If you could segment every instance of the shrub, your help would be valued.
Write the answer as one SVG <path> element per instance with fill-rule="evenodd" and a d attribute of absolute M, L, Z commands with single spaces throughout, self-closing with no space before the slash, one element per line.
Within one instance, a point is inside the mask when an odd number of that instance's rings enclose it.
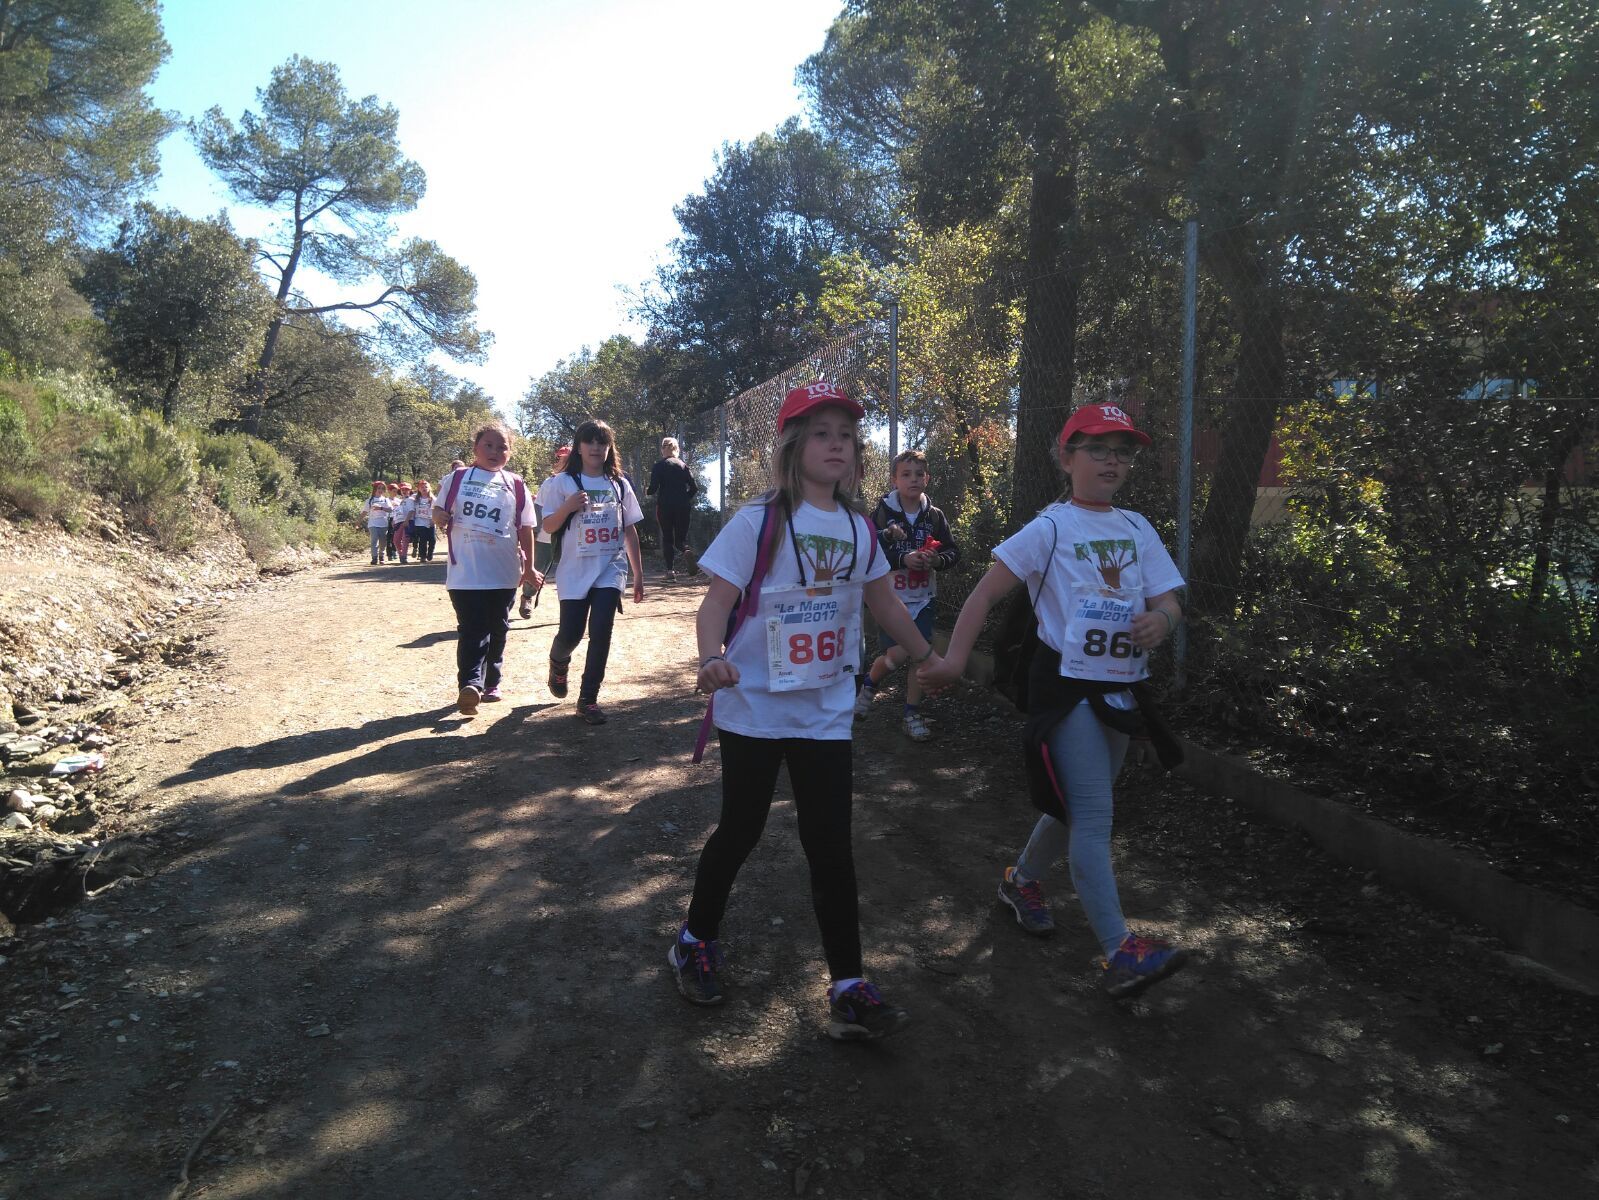
<path fill-rule="evenodd" d="M 187 496 L 197 480 L 192 446 L 153 414 L 143 413 L 119 421 L 89 455 L 103 490 L 123 503 L 127 512 L 163 545 L 181 549 L 193 544 L 195 533 Z"/>

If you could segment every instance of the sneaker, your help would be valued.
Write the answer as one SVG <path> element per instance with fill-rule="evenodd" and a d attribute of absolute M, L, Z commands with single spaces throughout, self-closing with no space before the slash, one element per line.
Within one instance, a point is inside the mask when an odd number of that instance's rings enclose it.
<path fill-rule="evenodd" d="M 607 722 L 607 718 L 596 702 L 579 700 L 577 707 L 577 714 L 587 724 L 595 726 L 602 725 Z"/>
<path fill-rule="evenodd" d="M 998 898 L 1012 910 L 1020 927 L 1026 932 L 1035 936 L 1047 936 L 1055 932 L 1055 925 L 1041 886 L 1036 880 L 1018 884 L 1015 879 L 1015 866 L 1006 868 L 998 890 Z"/>
<path fill-rule="evenodd" d="M 903 723 L 904 732 L 909 739 L 916 742 L 925 742 L 931 740 L 933 735 L 924 718 L 918 712 L 905 715 Z"/>
<path fill-rule="evenodd" d="M 875 699 L 875 689 L 863 685 L 857 689 L 853 710 L 854 718 L 862 719 L 869 715 L 872 705 Z"/>
<path fill-rule="evenodd" d="M 548 690 L 557 698 L 564 698 L 568 691 L 568 675 L 569 663 L 558 663 L 551 659 L 547 681 Z"/>
<path fill-rule="evenodd" d="M 706 941 L 683 942 L 680 931 L 669 950 L 668 960 L 673 970 L 677 987 L 681 995 L 691 1003 L 703 1006 L 721 1005 L 725 998 L 716 974 L 723 962 L 718 941 Z"/>
<path fill-rule="evenodd" d="M 1134 996 L 1156 982 L 1180 970 L 1188 961 L 1188 954 L 1163 939 L 1128 934 L 1114 954 L 1101 960 L 1103 989 L 1111 998 L 1120 999 Z"/>
<path fill-rule="evenodd" d="M 830 1000 L 828 1035 L 835 1040 L 875 1040 L 898 1032 L 909 1024 L 910 1018 L 906 1010 L 886 1003 L 874 985 L 862 980 Z"/>
<path fill-rule="evenodd" d="M 676 571 L 668 569 L 664 574 L 663 581 L 667 583 L 676 583 Z"/>
<path fill-rule="evenodd" d="M 501 702 L 502 696 L 500 687 L 496 686 L 487 689 L 483 694 L 482 699 L 485 702 Z"/>
<path fill-rule="evenodd" d="M 533 604 L 532 597 L 528 595 L 523 595 L 519 603 L 518 612 L 521 619 L 530 619 L 533 613 Z"/>
<path fill-rule="evenodd" d="M 460 713 L 467 716 L 475 715 L 483 694 L 477 686 L 469 684 L 460 688 L 458 695 L 457 707 Z"/>

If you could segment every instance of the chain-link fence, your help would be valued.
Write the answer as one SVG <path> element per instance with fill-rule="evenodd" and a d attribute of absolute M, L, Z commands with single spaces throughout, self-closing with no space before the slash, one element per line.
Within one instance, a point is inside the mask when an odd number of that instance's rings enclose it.
<path fill-rule="evenodd" d="M 728 513 L 767 487 L 777 408 L 786 389 L 822 378 L 839 384 L 868 406 L 868 503 L 889 488 L 889 441 L 923 449 L 965 561 L 939 578 L 938 624 L 947 630 L 996 544 L 1062 491 L 1052 442 L 1079 403 L 1114 401 L 1155 437 L 1117 501 L 1148 516 L 1184 567 L 1190 620 L 1178 662 L 1157 667 L 1191 731 L 1218 746 L 1244 750 L 1333 789 L 1360 792 L 1371 779 L 1424 800 L 1443 789 L 1500 795 L 1502 820 L 1540 821 L 1533 798 L 1549 787 L 1587 789 L 1582 820 L 1598 825 L 1599 767 L 1586 734 L 1599 716 L 1594 662 L 1599 645 L 1599 512 L 1590 483 L 1599 374 L 1599 306 L 1475 286 L 1358 297 L 1341 292 L 1246 227 L 1197 233 L 1176 226 L 1144 237 L 1137 252 L 1040 276 L 993 276 L 960 288 L 909 290 L 899 301 L 897 341 L 887 320 L 860 325 L 702 418 L 700 456 L 716 513 Z M 1554 703 L 1555 715 L 1526 703 L 1529 686 Z"/>

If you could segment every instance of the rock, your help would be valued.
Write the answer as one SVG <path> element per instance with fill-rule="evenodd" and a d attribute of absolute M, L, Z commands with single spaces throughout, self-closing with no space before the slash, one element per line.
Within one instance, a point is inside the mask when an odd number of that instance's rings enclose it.
<path fill-rule="evenodd" d="M 10 812 L 29 813 L 36 807 L 36 800 L 29 792 L 21 788 L 16 788 L 11 791 L 8 796 L 6 807 Z"/>
<path fill-rule="evenodd" d="M 313 1038 L 319 1038 L 329 1036 L 331 1032 L 330 1027 L 326 1024 L 319 1024 L 307 1030 L 306 1036 Z"/>
<path fill-rule="evenodd" d="M 1225 1114 L 1216 1114 L 1209 1119 L 1208 1126 L 1213 1133 L 1228 1140 L 1236 1140 L 1240 1138 L 1242 1133 L 1241 1123 L 1236 1119 Z"/>
<path fill-rule="evenodd" d="M 0 828 L 13 829 L 29 829 L 33 827 L 33 821 L 27 816 L 20 812 L 10 812 L 0 824 Z"/>
<path fill-rule="evenodd" d="M 62 810 L 53 804 L 45 803 L 37 806 L 31 815 L 34 821 L 49 824 L 61 816 Z"/>
<path fill-rule="evenodd" d="M 44 738 L 33 736 L 26 736 L 0 745 L 0 757 L 9 763 L 27 759 L 43 754 L 49 749 L 49 745 Z"/>
<path fill-rule="evenodd" d="M 56 819 L 52 826 L 53 831 L 76 834 L 87 832 L 97 825 L 99 818 L 96 808 L 91 804 L 86 804 L 76 810 L 65 813 Z"/>

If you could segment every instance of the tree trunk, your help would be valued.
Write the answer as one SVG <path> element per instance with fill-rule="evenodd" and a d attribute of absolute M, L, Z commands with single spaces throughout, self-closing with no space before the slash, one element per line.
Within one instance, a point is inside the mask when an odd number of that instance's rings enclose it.
<path fill-rule="evenodd" d="M 163 422 L 168 424 L 172 423 L 177 393 L 185 369 L 184 352 L 180 345 L 174 349 L 173 363 L 169 380 L 163 395 L 161 409 Z"/>
<path fill-rule="evenodd" d="M 1071 408 L 1074 381 L 1078 283 L 1075 264 L 1069 261 L 1070 233 L 1077 212 L 1075 170 L 1069 150 L 1056 156 L 1040 155 L 1034 166 L 1028 219 L 1025 312 L 1022 337 L 1011 515 L 1013 525 L 1024 522 L 1052 501 L 1060 492 L 1059 478 L 1050 454 L 1053 441 Z"/>
<path fill-rule="evenodd" d="M 1226 398 L 1220 429 L 1220 452 L 1211 481 L 1208 499 L 1198 525 L 1190 590 L 1194 608 L 1217 617 L 1231 614 L 1237 605 L 1243 554 L 1257 497 L 1257 490 L 1286 387 L 1287 357 L 1283 342 L 1284 314 L 1261 265 L 1245 241 L 1243 231 L 1236 228 L 1218 234 L 1204 260 L 1224 285 L 1239 342 L 1232 394 Z"/>
<path fill-rule="evenodd" d="M 268 328 L 256 369 L 248 381 L 247 391 L 249 401 L 241 416 L 240 427 L 247 435 L 258 436 L 261 419 L 266 406 L 267 378 L 287 311 L 288 300 L 292 292 L 292 284 L 303 249 L 305 233 L 305 221 L 302 215 L 302 198 L 297 194 L 295 201 L 295 229 L 291 251 L 282 273 L 276 297 L 277 314 Z"/>
<path fill-rule="evenodd" d="M 1531 574 L 1526 612 L 1529 618 L 1534 617 L 1539 611 L 1549 583 L 1552 559 L 1552 548 L 1559 516 L 1561 474 L 1567 459 L 1580 441 L 1580 432 L 1573 430 L 1557 439 L 1544 478 L 1543 497 L 1538 516 L 1533 568 Z"/>

